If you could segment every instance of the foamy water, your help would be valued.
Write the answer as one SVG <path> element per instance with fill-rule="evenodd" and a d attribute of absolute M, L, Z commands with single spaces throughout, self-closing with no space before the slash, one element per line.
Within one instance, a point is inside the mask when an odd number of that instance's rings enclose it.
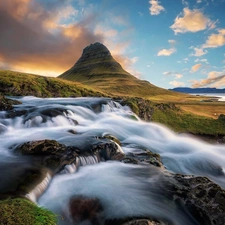
<path fill-rule="evenodd" d="M 80 148 L 88 148 L 96 137 L 102 137 L 109 134 L 119 139 L 122 144 L 122 149 L 126 154 L 142 149 L 147 149 L 160 154 L 163 163 L 167 170 L 173 173 L 188 174 L 206 176 L 225 189 L 225 146 L 209 144 L 199 140 L 177 134 L 163 126 L 152 122 L 148 123 L 140 120 L 134 120 L 134 115 L 129 109 L 107 99 L 93 98 L 56 98 L 44 99 L 32 97 L 25 97 L 18 99 L 24 103 L 15 107 L 16 111 L 25 111 L 15 118 L 6 118 L 7 112 L 0 113 L 0 123 L 5 130 L 0 135 L 0 165 L 4 165 L 2 169 L 11 167 L 13 161 L 18 165 L 24 161 L 22 157 L 15 155 L 12 150 L 12 146 L 33 140 L 53 139 L 63 144 Z M 99 198 L 104 208 L 102 215 L 103 221 L 108 218 L 119 218 L 123 216 L 148 216 L 160 218 L 167 224 L 169 220 L 175 224 L 190 225 L 198 223 L 174 203 L 165 197 L 162 193 L 160 183 L 164 176 L 164 171 L 151 166 L 129 165 L 118 162 L 105 162 L 98 165 L 86 166 L 78 170 L 72 166 L 65 169 L 74 174 L 65 174 L 54 177 L 47 191 L 39 200 L 39 204 L 58 214 L 66 215 L 66 207 L 71 196 L 80 195 Z M 92 157 L 87 160 L 92 164 L 99 161 Z M 13 168 L 9 179 L 3 176 L 5 180 L 13 179 Z M 70 220 L 66 222 L 62 220 L 59 224 L 70 224 Z M 0 190 L 5 189 L 4 185 L 0 186 Z M 67 132 L 72 130 L 76 133 Z"/>

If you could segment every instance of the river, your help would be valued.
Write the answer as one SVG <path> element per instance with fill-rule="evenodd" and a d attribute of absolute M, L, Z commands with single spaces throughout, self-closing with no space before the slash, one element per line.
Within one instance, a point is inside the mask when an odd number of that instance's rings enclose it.
<path fill-rule="evenodd" d="M 148 150 L 160 154 L 164 166 L 170 173 L 175 173 L 208 177 L 225 189 L 225 150 L 224 145 L 214 144 L 209 144 L 200 140 L 177 134 L 163 125 L 151 122 L 144 122 L 131 112 L 130 109 L 108 99 L 96 98 L 57 98 L 13 97 L 23 103 L 15 106 L 16 116 L 7 116 L 7 112 L 0 112 L 0 127 L 2 131 L 0 135 L 0 158 L 1 178 L 0 191 L 4 191 L 19 177 L 22 169 L 33 164 L 31 158 L 21 156 L 13 152 L 13 146 L 26 142 L 34 140 L 53 139 L 65 145 L 81 148 L 91 142 L 94 137 L 101 137 L 109 134 L 120 140 L 124 154 L 135 153 Z M 162 193 L 161 181 L 166 173 L 164 169 L 151 166 L 128 164 L 116 161 L 107 161 L 81 167 L 77 172 L 56 175 L 50 183 L 48 188 L 38 201 L 39 205 L 49 209 L 58 214 L 66 214 L 67 208 L 67 203 L 71 196 L 81 195 L 100 199 L 104 209 L 103 219 L 120 218 L 126 216 L 150 216 L 154 218 L 160 218 L 168 225 L 170 220 L 172 224 L 193 225 L 198 223 L 187 213 L 181 209 L 172 201 L 167 199 Z M 67 221 L 60 220 L 58 224 L 73 224 Z M 75 133 L 67 132 L 72 129 Z"/>

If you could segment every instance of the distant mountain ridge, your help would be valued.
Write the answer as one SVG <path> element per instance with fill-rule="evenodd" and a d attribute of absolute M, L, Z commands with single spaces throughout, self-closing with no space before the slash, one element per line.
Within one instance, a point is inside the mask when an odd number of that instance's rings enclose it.
<path fill-rule="evenodd" d="M 170 90 L 183 93 L 225 93 L 225 89 L 209 88 L 197 88 L 181 87 L 176 87 L 178 88 L 168 89 Z"/>
<path fill-rule="evenodd" d="M 72 81 L 76 81 L 96 89 L 96 90 L 103 91 L 104 93 L 124 96 L 128 96 L 145 97 L 160 95 L 177 95 L 177 93 L 172 92 L 168 90 L 155 86 L 147 81 L 138 79 L 123 69 L 121 65 L 113 58 L 110 52 L 107 47 L 102 44 L 98 42 L 88 46 L 84 49 L 82 54 L 79 60 L 68 70 L 59 76 L 57 77 L 59 78 Z"/>

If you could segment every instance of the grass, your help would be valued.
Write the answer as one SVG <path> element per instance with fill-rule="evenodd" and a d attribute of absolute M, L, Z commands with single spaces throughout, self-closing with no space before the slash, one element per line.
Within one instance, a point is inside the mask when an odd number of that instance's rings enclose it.
<path fill-rule="evenodd" d="M 173 130 L 177 132 L 189 132 L 195 134 L 213 135 L 216 137 L 220 135 L 225 135 L 225 121 L 220 119 L 216 119 L 195 115 L 197 114 L 188 113 L 182 110 L 177 112 L 173 110 L 168 109 L 164 111 L 159 110 L 155 110 L 152 119 L 152 121 L 161 123 L 169 127 Z"/>
<path fill-rule="evenodd" d="M 1 200 L 0 203 L 0 225 L 56 225 L 56 217 L 53 213 L 46 209 L 39 207 L 35 204 L 25 199 L 21 198 L 17 198 L 13 199 L 9 198 L 10 199 Z"/>
<path fill-rule="evenodd" d="M 65 81 L 56 78 L 40 76 L 38 75 L 17 72 L 0 70 L 0 93 L 11 96 L 22 96 L 31 95 L 39 97 L 70 97 L 93 96 L 107 96 L 102 93 L 91 88 L 76 82 Z"/>
<path fill-rule="evenodd" d="M 180 108 L 186 112 L 187 112 L 201 116 L 209 117 L 210 118 L 217 119 L 220 114 L 225 114 L 225 103 L 223 102 L 215 102 L 211 103 L 204 104 L 200 103 L 194 103 L 182 105 L 183 104 L 177 104 Z"/>

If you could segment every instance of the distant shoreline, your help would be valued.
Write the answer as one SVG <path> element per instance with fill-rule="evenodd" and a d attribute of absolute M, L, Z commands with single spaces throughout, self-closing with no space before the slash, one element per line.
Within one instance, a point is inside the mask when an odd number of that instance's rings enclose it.
<path fill-rule="evenodd" d="M 218 101 L 225 101 L 225 93 L 187 93 L 191 95 L 200 96 L 211 97 L 218 98 Z"/>

